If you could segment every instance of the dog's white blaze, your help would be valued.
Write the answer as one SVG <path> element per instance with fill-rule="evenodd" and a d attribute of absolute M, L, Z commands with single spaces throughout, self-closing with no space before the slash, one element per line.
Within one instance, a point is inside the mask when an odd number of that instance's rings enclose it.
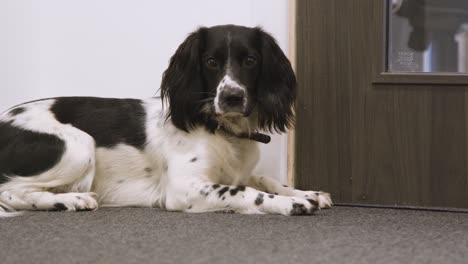
<path fill-rule="evenodd" d="M 224 114 L 224 111 L 220 108 L 219 101 L 220 103 L 220 98 L 219 98 L 222 91 L 227 87 L 229 87 L 233 89 L 238 89 L 243 90 L 245 94 L 247 94 L 246 87 L 243 85 L 234 80 L 232 72 L 231 50 L 231 46 L 232 38 L 230 32 L 228 32 L 226 40 L 227 40 L 227 45 L 228 49 L 227 50 L 228 55 L 227 58 L 225 75 L 224 76 L 220 81 L 217 87 L 216 98 L 215 96 L 214 102 L 215 110 L 216 114 Z M 248 101 L 244 99 L 243 108 L 244 106 L 244 110 Z"/>

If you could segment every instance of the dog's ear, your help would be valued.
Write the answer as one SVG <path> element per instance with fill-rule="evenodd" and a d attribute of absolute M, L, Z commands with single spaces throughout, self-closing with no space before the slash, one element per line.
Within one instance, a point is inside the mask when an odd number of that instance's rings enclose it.
<path fill-rule="evenodd" d="M 261 71 L 257 85 L 258 110 L 259 118 L 259 126 L 262 130 L 281 132 L 285 132 L 287 128 L 292 127 L 294 120 L 294 110 L 296 94 L 296 79 L 293 70 L 289 61 L 278 45 L 273 37 L 259 28 L 257 28 L 261 44 L 261 54 L 262 58 L 261 65 Z"/>
<path fill-rule="evenodd" d="M 203 123 L 203 116 L 200 109 L 204 94 L 204 89 L 201 77 L 200 55 L 201 49 L 201 35 L 204 28 L 200 28 L 196 31 L 191 33 L 178 48 L 175 53 L 170 59 L 169 66 L 163 74 L 161 86 L 161 97 L 163 102 L 169 102 L 169 108 L 167 114 L 167 119 L 170 119 L 176 127 L 187 132 L 197 124 Z"/>

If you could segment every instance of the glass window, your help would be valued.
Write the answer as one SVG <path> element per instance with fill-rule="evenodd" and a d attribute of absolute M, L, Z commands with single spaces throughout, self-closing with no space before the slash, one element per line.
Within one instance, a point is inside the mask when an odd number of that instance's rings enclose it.
<path fill-rule="evenodd" d="M 388 0 L 388 35 L 387 58 L 387 71 L 392 72 L 435 72 L 468 73 L 468 0 Z"/>

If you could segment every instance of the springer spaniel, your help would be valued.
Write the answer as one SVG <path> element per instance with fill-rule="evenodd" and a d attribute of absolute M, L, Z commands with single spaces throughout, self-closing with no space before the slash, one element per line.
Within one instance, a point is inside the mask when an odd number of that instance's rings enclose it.
<path fill-rule="evenodd" d="M 232 211 L 248 214 L 310 215 L 318 208 L 330 207 L 332 203 L 328 193 L 293 189 L 270 178 L 253 176 L 252 172 L 259 158 L 257 141 L 267 143 L 270 137 L 258 131 L 283 132 L 293 123 L 293 107 L 296 94 L 296 80 L 290 63 L 273 38 L 261 29 L 230 25 L 203 27 L 190 34 L 172 57 L 168 68 L 164 73 L 161 88 L 161 97 L 144 100 L 132 99 L 114 99 L 87 97 L 63 97 L 39 100 L 15 106 L 0 116 L 0 216 L 17 215 L 22 210 L 94 210 L 101 206 L 131 206 L 164 208 L 168 210 L 189 212 Z"/>

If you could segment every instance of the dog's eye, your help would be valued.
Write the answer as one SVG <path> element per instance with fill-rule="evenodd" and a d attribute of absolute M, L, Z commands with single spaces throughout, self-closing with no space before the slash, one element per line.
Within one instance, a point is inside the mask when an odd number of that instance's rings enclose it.
<path fill-rule="evenodd" d="M 250 67 L 255 65 L 257 63 L 257 59 L 256 58 L 252 56 L 248 56 L 247 58 L 246 56 L 245 62 L 244 62 L 246 66 Z"/>
<path fill-rule="evenodd" d="M 214 58 L 211 57 L 206 60 L 206 65 L 210 68 L 216 69 L 218 66 L 218 64 Z"/>

